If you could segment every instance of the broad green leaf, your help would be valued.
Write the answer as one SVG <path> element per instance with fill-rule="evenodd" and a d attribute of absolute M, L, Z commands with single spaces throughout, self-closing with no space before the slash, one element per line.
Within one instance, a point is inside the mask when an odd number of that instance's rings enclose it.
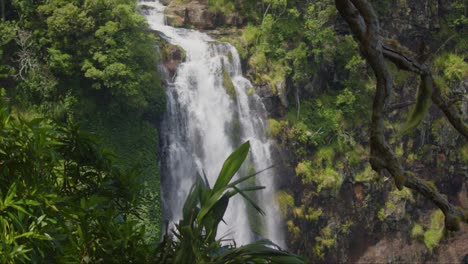
<path fill-rule="evenodd" d="M 271 166 L 267 168 L 253 174 L 243 177 L 242 177 L 231 183 L 227 186 L 227 188 L 231 188 L 249 179 L 254 177 L 259 174 L 269 169 L 273 168 L 273 166 Z"/>
<path fill-rule="evenodd" d="M 214 186 L 208 199 L 202 203 L 200 211 L 197 217 L 197 221 L 200 223 L 205 216 L 211 209 L 226 190 L 228 185 L 232 178 L 239 169 L 242 164 L 247 156 L 248 152 L 250 148 L 250 143 L 247 141 L 231 154 L 224 163 L 223 167 Z"/>
<path fill-rule="evenodd" d="M 183 209 L 183 218 L 184 222 L 186 221 L 191 222 L 194 217 L 193 213 L 197 206 L 199 194 L 200 185 L 201 185 L 200 181 L 201 181 L 200 177 L 197 177 L 196 181 L 192 187 L 190 192 L 185 201 Z"/>
<path fill-rule="evenodd" d="M 216 182 L 213 188 L 213 192 L 216 192 L 226 187 L 240 167 L 246 158 L 250 149 L 250 145 L 249 141 L 247 141 L 231 154 L 224 163 L 220 173 Z"/>
<path fill-rule="evenodd" d="M 249 204 L 257 210 L 260 214 L 265 215 L 265 212 L 253 201 L 241 190 L 236 187 L 232 187 L 247 200 Z"/>
<path fill-rule="evenodd" d="M 212 234 L 216 235 L 216 231 L 219 224 L 221 220 L 222 220 L 228 206 L 230 197 L 228 194 L 224 194 L 216 203 L 212 208 L 208 214 L 204 221 L 206 223 L 205 226 L 207 230 L 205 231 L 210 232 L 212 232 Z"/>

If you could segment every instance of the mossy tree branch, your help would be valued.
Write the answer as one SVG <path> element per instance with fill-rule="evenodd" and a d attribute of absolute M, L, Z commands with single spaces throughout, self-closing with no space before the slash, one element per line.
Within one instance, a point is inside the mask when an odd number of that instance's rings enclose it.
<path fill-rule="evenodd" d="M 432 73 L 427 65 L 416 60 L 410 51 L 398 45 L 394 45 L 392 41 L 384 40 L 380 33 L 380 25 L 376 14 L 371 4 L 365 0 L 335 0 L 336 7 L 341 15 L 350 27 L 352 32 L 359 43 L 361 53 L 371 67 L 376 77 L 376 90 L 372 110 L 372 120 L 370 130 L 370 149 L 371 155 L 370 162 L 373 169 L 379 173 L 387 171 L 391 174 L 395 181 L 396 186 L 400 189 L 407 187 L 416 191 L 431 201 L 441 209 L 445 215 L 445 225 L 448 230 L 459 230 L 460 220 L 468 222 L 468 215 L 459 208 L 453 205 L 432 185 L 417 177 L 411 171 L 406 171 L 387 142 L 385 136 L 384 113 L 388 106 L 388 99 L 393 88 L 393 79 L 384 59 L 390 60 L 400 69 L 418 74 L 421 79 L 421 86 L 425 91 L 428 87 L 432 92 L 432 100 L 445 114 L 454 127 L 467 139 L 468 129 L 459 112 L 451 105 L 447 101 L 433 81 Z"/>

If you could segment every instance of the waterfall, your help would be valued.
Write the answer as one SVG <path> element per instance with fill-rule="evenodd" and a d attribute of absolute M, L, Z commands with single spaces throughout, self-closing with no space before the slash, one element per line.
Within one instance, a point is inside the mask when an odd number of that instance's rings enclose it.
<path fill-rule="evenodd" d="M 186 52 L 186 61 L 178 66 L 175 78 L 168 79 L 167 92 L 168 104 L 161 131 L 162 143 L 162 161 L 164 174 L 162 178 L 163 216 L 170 224 L 181 219 L 183 204 L 197 174 L 206 174 L 212 187 L 224 161 L 232 151 L 242 143 L 249 140 L 251 145 L 251 152 L 243 167 L 243 174 L 261 170 L 273 165 L 271 149 L 273 143 L 266 135 L 266 112 L 260 98 L 256 95 L 250 82 L 242 76 L 241 64 L 237 50 L 228 43 L 217 42 L 206 34 L 195 30 L 176 28 L 165 25 L 164 6 L 158 1 L 145 0 L 138 4 L 146 6 L 144 14 L 151 29 L 158 31 L 170 43 L 180 47 Z M 218 232 L 219 237 L 235 239 L 238 245 L 248 244 L 262 236 L 284 247 L 284 240 L 280 212 L 275 195 L 275 170 L 270 169 L 256 177 L 256 184 L 267 187 L 255 194 L 257 202 L 265 212 L 265 216 L 258 218 L 249 213 L 249 207 L 239 195 L 231 200 L 224 218 L 226 224 L 221 223 Z"/>

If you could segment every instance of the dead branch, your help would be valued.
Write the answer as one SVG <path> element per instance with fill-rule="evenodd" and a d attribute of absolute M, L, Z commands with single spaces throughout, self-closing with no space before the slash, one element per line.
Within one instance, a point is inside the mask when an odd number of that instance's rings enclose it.
<path fill-rule="evenodd" d="M 17 36 L 15 40 L 20 49 L 16 54 L 18 58 L 14 61 L 18 63 L 19 67 L 18 73 L 14 76 L 24 81 L 26 78 L 27 73 L 37 67 L 37 62 L 35 58 L 33 49 L 32 48 L 32 43 L 33 43 L 31 39 L 32 35 L 29 31 L 19 30 Z"/>

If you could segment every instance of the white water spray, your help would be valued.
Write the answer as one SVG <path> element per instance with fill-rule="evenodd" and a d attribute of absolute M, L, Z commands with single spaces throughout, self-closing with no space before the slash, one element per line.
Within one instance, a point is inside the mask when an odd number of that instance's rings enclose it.
<path fill-rule="evenodd" d="M 164 11 L 165 7 L 158 1 L 140 1 L 140 5 L 145 6 L 144 14 L 151 29 L 161 32 L 167 41 L 184 49 L 186 53 L 186 62 L 179 65 L 174 81 L 169 79 L 167 89 L 168 105 L 162 128 L 162 140 L 164 171 L 162 192 L 164 207 L 164 219 L 172 223 L 181 219 L 183 205 L 197 174 L 206 174 L 212 187 L 224 161 L 232 151 L 242 143 L 249 140 L 251 145 L 251 150 L 248 169 L 243 169 L 257 171 L 273 165 L 271 150 L 272 143 L 265 135 L 265 120 L 266 112 L 260 99 L 253 91 L 252 84 L 242 76 L 240 59 L 236 49 L 231 44 L 218 42 L 206 34 L 193 30 L 172 27 L 165 25 Z M 257 184 L 267 188 L 257 192 L 257 202 L 266 214 L 260 220 L 248 214 L 248 206 L 240 195 L 231 200 L 224 218 L 226 224 L 221 222 L 217 236 L 234 239 L 238 245 L 247 244 L 263 236 L 281 246 L 285 245 L 281 221 L 281 214 L 275 198 L 275 171 L 271 169 L 257 176 Z M 226 86 L 226 73 L 232 81 L 235 91 L 235 96 L 229 95 Z"/>

